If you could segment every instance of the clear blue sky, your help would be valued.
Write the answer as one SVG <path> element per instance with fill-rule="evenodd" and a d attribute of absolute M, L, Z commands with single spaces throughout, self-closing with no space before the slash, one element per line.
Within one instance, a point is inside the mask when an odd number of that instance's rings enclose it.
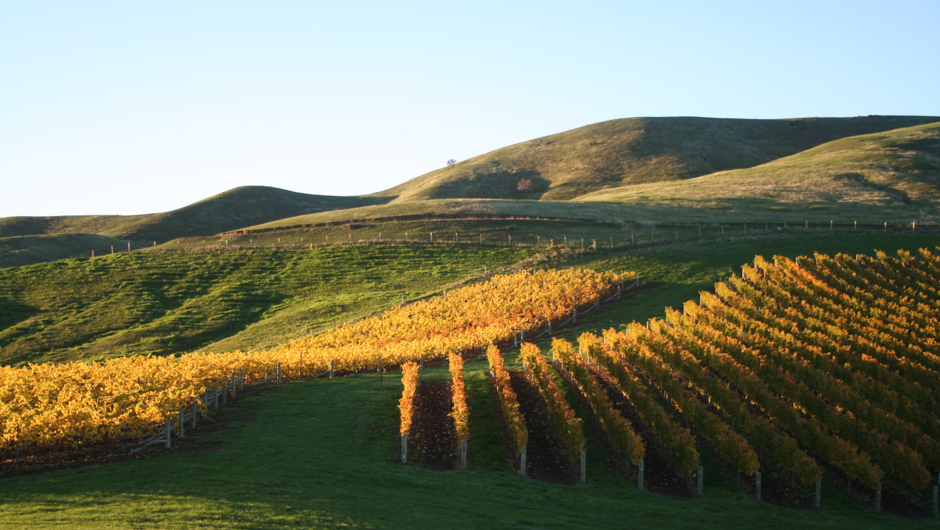
<path fill-rule="evenodd" d="M 940 115 L 940 1 L 845 2 L 451 2 L 171 1 L 59 2 L 0 0 L 0 216 L 147 213 L 174 209 L 240 185 L 268 185 L 306 193 L 356 195 L 382 190 L 441 166 L 450 158 L 465 159 L 503 146 L 605 120 L 639 116 L 689 116 L 763 118 L 883 114 Z"/>

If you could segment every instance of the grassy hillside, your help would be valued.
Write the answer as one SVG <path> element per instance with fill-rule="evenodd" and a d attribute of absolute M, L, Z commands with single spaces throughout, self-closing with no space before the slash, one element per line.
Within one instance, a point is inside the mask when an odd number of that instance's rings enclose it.
<path fill-rule="evenodd" d="M 110 253 L 112 246 L 116 252 L 126 249 L 126 241 L 108 237 L 90 234 L 57 234 L 49 235 L 24 236 L 0 238 L 0 268 L 7 267 L 15 267 L 85 255 L 89 257 L 93 249 L 98 256 Z"/>
<path fill-rule="evenodd" d="M 752 168 L 721 172 L 685 181 L 647 184 L 602 191 L 579 197 L 575 201 L 613 203 L 644 209 L 659 209 L 678 218 L 703 218 L 707 212 L 728 221 L 760 221 L 770 217 L 846 221 L 857 219 L 863 222 L 936 222 L 940 217 L 940 122 L 834 141 L 800 153 Z"/>
<path fill-rule="evenodd" d="M 163 242 L 173 238 L 210 235 L 244 226 L 271 221 L 285 217 L 384 202 L 388 199 L 310 195 L 265 186 L 247 186 L 233 189 L 179 209 L 164 213 L 124 216 L 102 216 L 18 217 L 0 218 L 0 237 L 48 234 L 79 233 L 104 235 L 149 245 L 153 241 Z"/>
<path fill-rule="evenodd" d="M 150 353 L 169 354 L 205 348 L 216 351 L 267 347 L 378 311 L 401 300 L 419 298 L 449 285 L 483 273 L 484 265 L 490 271 L 515 263 L 535 253 L 526 249 L 395 246 L 360 247 L 352 246 L 288 252 L 271 250 L 214 253 L 134 252 L 90 259 L 72 259 L 17 268 L 0 269 L 0 362 L 5 365 L 41 361 L 58 361 Z"/>
<path fill-rule="evenodd" d="M 816 118 L 793 120 L 750 120 L 683 117 L 622 119 L 603 122 L 505 147 L 426 174 L 372 196 L 394 198 L 397 202 L 452 198 L 484 198 L 566 200 L 595 191 L 634 184 L 687 179 L 719 171 L 757 166 L 837 139 L 939 121 L 938 117 L 873 116 L 854 118 Z M 523 177 L 533 182 L 531 192 L 521 192 L 516 188 Z"/>

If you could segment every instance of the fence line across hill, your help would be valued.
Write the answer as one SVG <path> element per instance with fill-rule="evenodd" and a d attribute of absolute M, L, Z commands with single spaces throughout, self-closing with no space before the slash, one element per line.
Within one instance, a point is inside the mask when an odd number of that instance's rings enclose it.
<path fill-rule="evenodd" d="M 936 231 L 938 224 L 914 221 L 903 223 L 886 221 L 874 222 L 816 222 L 791 220 L 758 222 L 748 221 L 722 222 L 625 222 L 516 217 L 484 220 L 526 221 L 530 220 L 579 222 L 608 229 L 621 227 L 619 235 L 609 234 L 591 237 L 544 236 L 540 234 L 508 234 L 504 237 L 496 238 L 493 233 L 431 231 L 412 234 L 405 232 L 403 237 L 382 238 L 382 232 L 377 232 L 377 237 L 352 237 L 356 228 L 349 228 L 348 237 L 330 239 L 328 234 L 320 241 L 304 240 L 304 236 L 299 236 L 299 241 L 282 242 L 279 236 L 276 242 L 254 243 L 254 237 L 300 230 L 309 232 L 318 228 L 348 226 L 348 223 L 290 227 L 252 231 L 235 231 L 207 237 L 173 239 L 158 248 L 158 241 L 152 241 L 134 246 L 128 240 L 126 252 L 122 247 L 115 252 L 114 246 L 83 252 L 71 258 L 93 258 L 134 251 L 181 252 L 233 252 L 249 250 L 311 250 L 319 248 L 339 246 L 405 245 L 464 246 L 590 250 L 596 251 L 600 248 L 628 248 L 679 241 L 724 237 L 775 231 L 806 231 L 825 232 L 872 230 L 915 233 Z M 680 230 L 696 229 L 690 238 L 687 233 L 680 237 Z M 719 230 L 720 234 L 706 235 L 702 229 Z M 239 244 L 238 239 L 248 236 L 250 242 Z M 461 219 L 434 219 L 443 222 Z M 627 238 L 627 226 L 632 227 Z"/>

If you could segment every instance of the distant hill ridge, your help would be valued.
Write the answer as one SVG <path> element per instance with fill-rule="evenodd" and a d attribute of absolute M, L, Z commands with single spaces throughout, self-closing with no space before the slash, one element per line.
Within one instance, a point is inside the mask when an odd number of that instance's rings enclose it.
<path fill-rule="evenodd" d="M 773 211 L 800 210 L 807 218 L 840 219 L 851 213 L 856 219 L 880 222 L 940 222 L 940 122 L 836 140 L 773 162 L 754 167 L 714 173 L 682 182 L 659 182 L 600 191 L 576 198 L 576 202 L 590 203 L 594 201 L 619 204 L 625 207 L 659 208 L 663 210 L 720 211 L 724 220 L 755 218 Z"/>
<path fill-rule="evenodd" d="M 371 196 L 393 198 L 395 202 L 462 198 L 568 200 L 596 191 L 636 184 L 688 179 L 716 172 L 757 166 L 838 139 L 940 121 L 940 117 L 894 116 L 869 116 L 854 118 L 810 118 L 775 120 L 724 119 L 690 117 L 634 118 L 607 121 L 512 145 L 431 172 Z M 531 181 L 531 191 L 520 191 L 517 186 L 523 178 Z"/>
<path fill-rule="evenodd" d="M 0 217 L 0 238 L 70 234 L 92 234 L 144 244 L 243 230 L 318 223 L 337 223 L 362 218 L 383 219 L 406 216 L 477 215 L 609 219 L 633 215 L 639 219 L 657 220 L 661 214 L 633 208 L 660 205 L 644 196 L 636 201 L 629 190 L 661 185 L 673 190 L 686 188 L 674 181 L 697 182 L 704 175 L 721 175 L 734 170 L 773 171 L 777 161 L 836 140 L 939 122 L 940 117 L 896 116 L 871 116 L 854 118 L 811 118 L 776 120 L 752 120 L 685 117 L 619 119 L 599 123 L 501 148 L 429 173 L 382 192 L 356 197 L 312 195 L 263 186 L 241 186 L 171 212 L 125 216 Z M 78 240 L 56 242 L 48 238 L 6 242 L 3 246 L 21 253 L 15 262 L 30 262 L 29 245 L 41 245 L 45 248 L 44 261 L 57 253 L 73 252 Z M 683 206 L 687 214 L 697 205 L 728 212 L 749 207 L 749 202 L 705 204 L 678 198 L 668 206 Z M 884 191 L 884 183 L 849 176 L 859 186 Z M 894 196 L 928 197 L 923 186 L 917 191 L 893 190 Z M 776 208 L 772 197 L 761 207 Z M 604 208 L 592 201 L 605 201 L 611 206 Z M 527 183 L 528 189 L 520 190 L 520 181 Z"/>
<path fill-rule="evenodd" d="M 389 199 L 356 197 L 346 197 L 304 194 L 266 186 L 245 186 L 233 189 L 173 211 L 161 213 L 124 216 L 100 216 L 18 217 L 0 218 L 0 238 L 49 234 L 73 234 L 78 233 L 95 234 L 128 240 L 164 242 L 176 238 L 209 235 L 292 216 L 384 203 Z"/>

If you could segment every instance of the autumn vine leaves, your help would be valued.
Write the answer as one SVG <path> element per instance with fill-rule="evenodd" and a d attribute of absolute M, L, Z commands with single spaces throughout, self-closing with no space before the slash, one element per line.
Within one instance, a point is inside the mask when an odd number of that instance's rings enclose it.
<path fill-rule="evenodd" d="M 7 451 L 16 443 L 23 450 L 60 445 L 85 444 L 117 439 L 144 437 L 182 407 L 189 407 L 201 394 L 214 385 L 224 386 L 234 372 L 243 373 L 247 384 L 261 380 L 280 364 L 284 380 L 330 372 L 348 373 L 421 361 L 440 359 L 455 351 L 482 351 L 493 342 L 511 340 L 515 335 L 542 327 L 546 321 L 568 315 L 576 307 L 592 304 L 599 298 L 616 291 L 619 285 L 634 276 L 574 269 L 529 271 L 496 276 L 485 282 L 451 291 L 445 295 L 408 305 L 393 307 L 379 316 L 336 328 L 316 336 L 295 340 L 264 351 L 182 355 L 178 358 L 156 357 L 115 358 L 103 362 L 30 365 L 22 368 L 0 367 L 0 451 Z"/>

